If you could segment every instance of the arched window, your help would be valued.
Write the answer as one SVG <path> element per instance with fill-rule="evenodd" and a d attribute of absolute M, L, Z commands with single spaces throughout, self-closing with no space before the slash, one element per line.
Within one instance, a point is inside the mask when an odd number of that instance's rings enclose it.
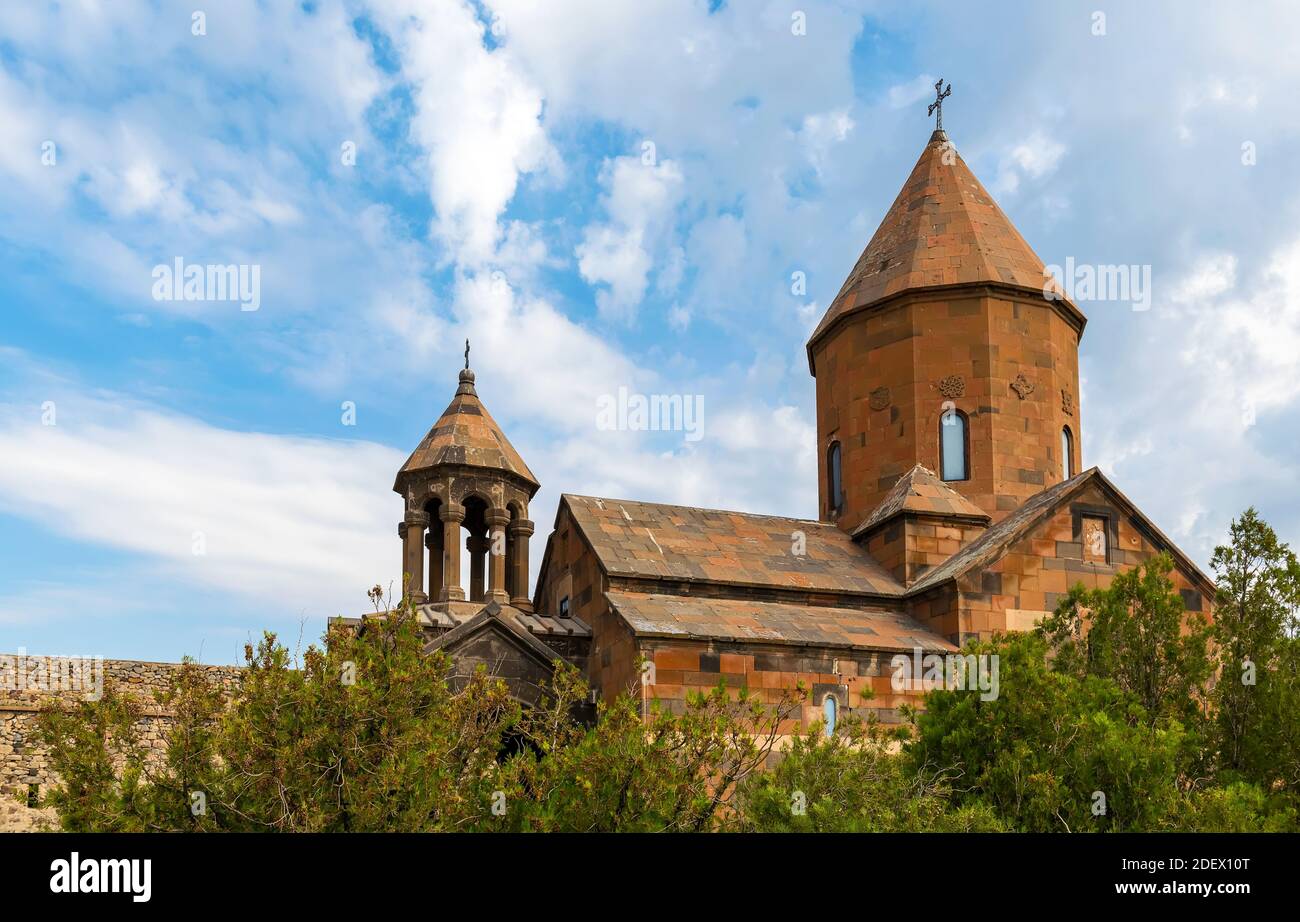
<path fill-rule="evenodd" d="M 1069 479 L 1075 474 L 1074 463 L 1074 450 L 1072 434 L 1068 426 L 1062 428 L 1062 442 L 1061 446 L 1062 456 L 1062 469 L 1063 479 Z"/>
<path fill-rule="evenodd" d="M 843 495 L 841 465 L 841 447 L 839 441 L 834 441 L 828 449 L 827 456 L 828 494 L 831 513 L 837 513 L 843 506 Z"/>
<path fill-rule="evenodd" d="M 829 737 L 833 735 L 835 730 L 837 714 L 837 701 L 833 695 L 827 694 L 824 698 L 823 703 L 824 729 L 825 735 Z"/>
<path fill-rule="evenodd" d="M 968 420 L 963 412 L 950 408 L 943 413 L 940 420 L 940 459 L 941 479 L 945 481 L 962 481 L 969 479 L 968 462 Z"/>

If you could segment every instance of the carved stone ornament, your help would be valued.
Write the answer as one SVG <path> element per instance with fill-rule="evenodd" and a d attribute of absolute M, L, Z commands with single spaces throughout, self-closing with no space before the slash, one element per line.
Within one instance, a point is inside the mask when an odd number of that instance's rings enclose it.
<path fill-rule="evenodd" d="M 1061 391 L 1062 401 L 1062 411 L 1067 415 L 1074 416 L 1074 403 L 1072 394 L 1068 390 L 1063 388 Z"/>
<path fill-rule="evenodd" d="M 888 407 L 891 401 L 891 393 L 888 387 L 883 386 L 871 391 L 869 398 L 869 405 L 872 410 L 882 410 Z"/>
<path fill-rule="evenodd" d="M 1017 374 L 1016 378 L 1011 382 L 1010 387 L 1017 395 L 1019 399 L 1024 400 L 1034 391 L 1035 385 L 1022 374 Z"/>
<path fill-rule="evenodd" d="M 945 377 L 939 382 L 938 387 L 940 394 L 946 398 L 955 398 L 964 396 L 965 388 L 965 381 L 963 376 L 958 374 L 954 374 Z"/>

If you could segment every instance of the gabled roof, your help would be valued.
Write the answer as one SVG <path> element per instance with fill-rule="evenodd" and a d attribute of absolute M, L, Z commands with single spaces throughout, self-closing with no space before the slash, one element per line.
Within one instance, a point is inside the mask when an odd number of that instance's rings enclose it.
<path fill-rule="evenodd" d="M 1214 590 L 1214 582 L 1142 513 L 1098 468 L 1094 467 L 1032 496 L 1020 507 L 998 523 L 992 526 L 947 560 L 926 573 L 910 587 L 910 593 L 919 593 L 950 580 L 957 579 L 974 569 L 990 565 L 1004 553 L 1010 545 L 1022 538 L 1090 483 L 1096 484 L 1145 532 L 1153 545 L 1170 554 L 1185 573 L 1202 584 L 1202 588 L 1212 594 Z"/>
<path fill-rule="evenodd" d="M 903 595 L 904 587 L 857 543 L 833 525 L 809 520 L 565 494 L 561 498 L 607 574 L 615 576 L 894 597 Z M 795 553 L 802 543 L 803 555 Z"/>
<path fill-rule="evenodd" d="M 902 612 L 799 605 L 775 602 L 610 591 L 605 594 L 612 608 L 637 635 L 682 639 L 756 642 L 789 645 L 908 651 L 918 647 L 927 651 L 954 651 L 956 647 L 939 635 L 927 630 Z"/>
<path fill-rule="evenodd" d="M 466 368 L 460 374 L 459 386 L 451 402 L 399 471 L 394 489 L 400 493 L 404 475 L 444 465 L 463 465 L 508 472 L 527 482 L 534 494 L 539 486 L 539 482 L 479 399 L 474 387 L 474 373 Z"/>
<path fill-rule="evenodd" d="M 851 534 L 855 538 L 883 524 L 898 515 L 906 513 L 955 517 L 988 523 L 991 517 L 971 501 L 946 484 L 927 468 L 918 464 L 901 477 L 872 512 Z"/>
<path fill-rule="evenodd" d="M 842 316 L 910 289 L 973 283 L 995 283 L 1042 293 L 1047 276 L 1042 262 L 965 163 L 944 132 L 934 132 L 902 188 L 807 344 L 811 364 L 813 344 Z M 1085 322 L 1079 309 L 1062 298 L 1062 304 Z"/>
<path fill-rule="evenodd" d="M 450 653 L 473 637 L 484 631 L 494 631 L 548 668 L 552 667 L 555 660 L 563 658 L 518 623 L 514 616 L 519 610 L 491 601 L 475 615 L 427 643 L 424 648 L 425 653 L 444 650 Z"/>
<path fill-rule="evenodd" d="M 478 616 L 487 605 L 498 605 L 501 617 L 510 619 L 530 633 L 541 636 L 562 636 L 589 637 L 591 633 L 590 627 L 576 616 L 561 618 L 523 611 L 511 605 L 466 601 L 443 601 L 422 604 L 416 611 L 422 624 L 437 628 L 457 628 Z"/>

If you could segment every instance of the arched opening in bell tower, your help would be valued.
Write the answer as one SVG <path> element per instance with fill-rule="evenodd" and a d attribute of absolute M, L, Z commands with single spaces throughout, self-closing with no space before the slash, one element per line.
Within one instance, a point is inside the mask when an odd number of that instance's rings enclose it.
<path fill-rule="evenodd" d="M 489 505 L 485 499 L 475 494 L 464 499 L 463 505 L 465 516 L 460 528 L 464 533 L 464 539 L 461 543 L 461 586 L 467 600 L 477 602 L 484 601 L 487 587 L 488 561 L 490 549 L 487 517 Z"/>

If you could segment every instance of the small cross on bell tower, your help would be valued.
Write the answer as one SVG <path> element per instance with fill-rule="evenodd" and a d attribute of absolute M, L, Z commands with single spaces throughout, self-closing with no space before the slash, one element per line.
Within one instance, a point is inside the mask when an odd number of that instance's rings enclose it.
<path fill-rule="evenodd" d="M 927 116 L 937 114 L 936 119 L 936 133 L 940 133 L 943 131 L 942 124 L 942 105 L 943 99 L 951 95 L 952 88 L 950 82 L 945 89 L 943 80 L 941 77 L 935 85 L 936 96 L 936 100 L 928 106 Z"/>

